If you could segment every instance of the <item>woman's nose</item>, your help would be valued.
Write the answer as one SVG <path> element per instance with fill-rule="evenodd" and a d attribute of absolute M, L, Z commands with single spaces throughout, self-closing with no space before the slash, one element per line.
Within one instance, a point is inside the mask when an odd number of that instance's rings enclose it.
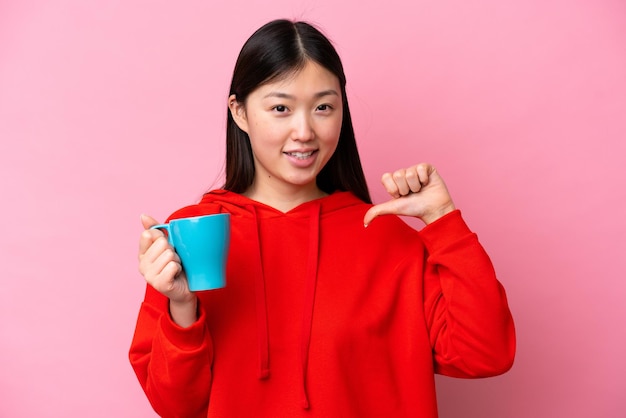
<path fill-rule="evenodd" d="M 315 135 L 313 127 L 309 115 L 303 114 L 294 115 L 293 122 L 292 134 L 291 139 L 298 141 L 309 141 L 314 139 Z"/>

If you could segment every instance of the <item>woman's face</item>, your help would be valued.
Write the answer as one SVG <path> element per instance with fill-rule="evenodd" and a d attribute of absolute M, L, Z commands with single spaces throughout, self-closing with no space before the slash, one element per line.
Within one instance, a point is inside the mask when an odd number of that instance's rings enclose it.
<path fill-rule="evenodd" d="M 235 101 L 233 95 L 230 99 L 230 108 L 237 125 L 249 135 L 255 166 L 255 177 L 252 187 L 255 193 L 271 192 L 275 194 L 308 191 L 320 194 L 316 184 L 316 177 L 335 151 L 338 143 L 343 118 L 341 90 L 338 78 L 332 73 L 316 63 L 309 61 L 302 70 L 281 80 L 263 85 L 252 92 L 243 105 Z"/>

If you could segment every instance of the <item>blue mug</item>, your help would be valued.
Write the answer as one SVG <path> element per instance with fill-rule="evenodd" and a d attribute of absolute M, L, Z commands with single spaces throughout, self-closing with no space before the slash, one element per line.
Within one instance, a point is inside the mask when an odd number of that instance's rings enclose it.
<path fill-rule="evenodd" d="M 226 287 L 226 264 L 230 240 L 230 214 L 220 213 L 221 214 L 207 215 L 187 218 L 175 219 L 166 224 L 154 225 L 150 229 L 161 229 L 167 233 L 169 243 L 174 249 L 181 260 L 182 267 L 186 275 L 190 291 L 199 291 L 216 289 Z"/>

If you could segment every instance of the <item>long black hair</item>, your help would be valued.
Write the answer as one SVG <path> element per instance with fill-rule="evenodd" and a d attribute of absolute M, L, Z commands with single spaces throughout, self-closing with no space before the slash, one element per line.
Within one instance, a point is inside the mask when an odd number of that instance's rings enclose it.
<path fill-rule="evenodd" d="M 334 74 L 339 80 L 343 102 L 343 120 L 337 147 L 334 153 L 318 175 L 316 181 L 319 188 L 328 194 L 337 191 L 349 191 L 365 202 L 372 203 L 358 153 L 346 92 L 346 79 L 340 58 L 330 41 L 317 29 L 308 23 L 285 20 L 274 20 L 259 28 L 244 44 L 235 65 L 229 94 L 234 96 L 239 103 L 244 103 L 250 93 L 262 85 L 286 77 L 303 68 L 309 60 L 315 62 Z M 253 182 L 255 171 L 253 155 L 248 135 L 237 126 L 229 110 L 227 116 L 226 161 L 226 178 L 223 188 L 238 193 L 244 193 Z"/>

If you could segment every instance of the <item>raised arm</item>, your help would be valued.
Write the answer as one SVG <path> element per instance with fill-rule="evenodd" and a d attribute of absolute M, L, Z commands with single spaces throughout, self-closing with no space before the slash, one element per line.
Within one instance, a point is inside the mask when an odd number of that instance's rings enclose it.
<path fill-rule="evenodd" d="M 454 211 L 424 228 L 420 233 L 428 252 L 424 283 L 424 305 L 431 343 L 433 348 L 436 372 L 455 377 L 486 377 L 505 373 L 512 365 L 515 353 L 515 330 L 504 289 L 497 279 L 491 262 L 475 234 L 471 232 L 463 220 L 459 211 Z"/>
<path fill-rule="evenodd" d="M 444 182 L 435 168 L 428 164 L 420 164 L 383 175 L 382 182 L 392 200 L 371 207 L 363 220 L 366 226 L 379 215 L 390 214 L 418 217 L 427 225 L 420 233 L 428 253 L 424 282 L 424 304 L 437 373 L 460 377 L 484 377 L 503 373 L 511 367 L 515 352 L 515 330 L 504 290 L 496 277 L 491 261 L 473 232 L 469 229 L 456 209 Z"/>

